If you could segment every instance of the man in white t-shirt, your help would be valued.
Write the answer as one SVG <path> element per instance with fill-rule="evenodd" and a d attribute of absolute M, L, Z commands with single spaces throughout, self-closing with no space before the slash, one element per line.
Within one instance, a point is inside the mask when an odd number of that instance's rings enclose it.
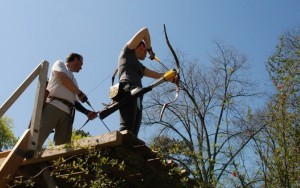
<path fill-rule="evenodd" d="M 77 100 L 78 99 L 83 103 L 87 101 L 87 97 L 79 88 L 76 80 L 73 74 L 74 72 L 78 72 L 81 70 L 83 63 L 83 58 L 80 54 L 72 53 L 67 56 L 66 63 L 60 60 L 56 61 L 52 67 L 51 72 L 50 78 L 47 87 L 48 92 L 49 90 L 49 95 L 46 100 L 43 110 L 41 119 L 41 123 L 39 132 L 39 136 L 37 146 L 38 149 L 42 148 L 43 144 L 51 132 L 55 129 L 54 140 L 55 145 L 65 144 L 70 142 L 72 133 L 73 126 L 74 108 L 79 111 L 83 113 L 91 120 L 97 118 L 97 113 L 92 111 L 88 110 L 80 104 Z"/>

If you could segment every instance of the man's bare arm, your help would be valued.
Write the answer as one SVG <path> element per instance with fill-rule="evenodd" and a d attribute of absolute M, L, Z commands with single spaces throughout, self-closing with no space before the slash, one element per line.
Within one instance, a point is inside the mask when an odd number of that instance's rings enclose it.
<path fill-rule="evenodd" d="M 145 43 L 147 48 L 151 48 L 151 43 L 150 34 L 148 28 L 143 28 L 135 34 L 130 41 L 127 42 L 128 47 L 131 49 L 135 49 L 143 39 Z"/>
<path fill-rule="evenodd" d="M 80 95 L 81 91 L 73 82 L 65 73 L 57 71 L 54 71 L 54 72 L 62 82 L 63 85 L 72 92 L 78 95 L 79 93 Z"/>

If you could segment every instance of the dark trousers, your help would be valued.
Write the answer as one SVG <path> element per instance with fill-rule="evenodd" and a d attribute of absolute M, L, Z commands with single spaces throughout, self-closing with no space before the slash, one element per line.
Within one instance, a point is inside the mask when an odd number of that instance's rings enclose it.
<path fill-rule="evenodd" d="M 137 97 L 139 98 L 129 98 L 129 102 L 123 106 L 119 109 L 120 115 L 120 131 L 124 130 L 128 130 L 134 134 L 134 135 L 138 136 L 138 133 L 140 128 L 142 117 L 142 97 Z"/>

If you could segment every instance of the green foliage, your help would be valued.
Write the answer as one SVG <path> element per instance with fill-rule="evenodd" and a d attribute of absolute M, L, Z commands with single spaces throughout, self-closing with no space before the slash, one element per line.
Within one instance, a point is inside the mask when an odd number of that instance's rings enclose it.
<path fill-rule="evenodd" d="M 195 180 L 188 176 L 186 175 L 190 173 L 185 163 L 191 163 L 191 158 L 195 155 L 190 152 L 190 151 L 186 145 L 181 141 L 177 139 L 167 137 L 166 135 L 162 136 L 157 136 L 153 139 L 151 144 L 150 142 L 150 146 L 152 150 L 156 151 L 161 160 L 162 164 L 169 166 L 171 165 L 172 167 L 169 172 L 169 175 L 174 178 L 180 179 L 181 185 L 179 186 L 184 187 L 198 187 L 198 186 L 195 182 Z M 191 184 L 195 184 L 194 186 Z"/>
<path fill-rule="evenodd" d="M 97 188 L 101 187 L 106 188 L 124 187 L 125 183 L 123 179 L 114 176 L 113 172 L 120 172 L 124 171 L 125 167 L 124 162 L 121 162 L 116 159 L 109 157 L 107 151 L 96 150 L 93 148 L 85 148 L 89 151 L 88 154 L 81 155 L 77 155 L 67 158 L 60 158 L 56 160 L 50 165 L 46 167 L 50 171 L 50 175 L 54 177 L 57 182 L 63 182 L 64 187 Z M 24 187 L 22 186 L 35 187 L 40 185 L 36 182 L 36 178 L 40 177 L 44 169 L 39 172 L 39 173 L 32 177 L 24 179 L 22 177 L 14 181 L 14 185 L 11 185 L 11 187 Z"/>
<path fill-rule="evenodd" d="M 56 161 L 54 167 L 52 171 L 52 175 L 57 178 L 63 179 L 67 182 L 71 183 L 73 187 L 87 187 L 91 188 L 106 187 L 116 187 L 120 186 L 124 181 L 120 179 L 116 179 L 110 175 L 107 169 L 114 168 L 121 170 L 125 168 L 123 163 L 115 159 L 110 158 L 100 151 L 95 150 L 90 147 L 88 155 L 75 157 L 76 158 L 64 159 L 62 158 Z M 94 177 L 87 180 L 87 175 Z"/>
<path fill-rule="evenodd" d="M 85 137 L 89 137 L 91 136 L 89 132 L 86 132 L 82 130 L 77 130 L 72 132 L 71 141 L 74 141 L 79 140 Z M 48 147 L 55 146 L 54 142 L 52 140 L 48 139 L 47 146 Z"/>
<path fill-rule="evenodd" d="M 33 179 L 26 179 L 24 180 L 22 176 L 18 177 L 14 180 L 14 185 L 8 186 L 9 188 L 20 187 L 18 186 L 30 187 L 34 187 L 35 185 L 35 183 Z"/>
<path fill-rule="evenodd" d="M 86 132 L 82 130 L 75 130 L 77 131 L 73 131 L 72 134 L 71 140 L 73 141 L 78 140 L 85 137 L 90 137 L 91 136 L 89 132 Z"/>
<path fill-rule="evenodd" d="M 265 133 L 258 138 L 259 142 L 259 151 L 263 165 L 266 169 L 263 174 L 263 178 L 266 186 L 275 187 L 295 187 L 300 185 L 299 176 L 300 178 L 300 156 L 299 139 L 300 125 L 299 127 L 300 113 L 299 109 L 300 107 L 300 53 L 300 30 L 288 32 L 281 36 L 279 44 L 276 48 L 276 52 L 269 58 L 267 66 L 269 74 L 273 82 L 277 92 L 269 102 L 266 123 L 267 121 L 268 127 Z"/>
<path fill-rule="evenodd" d="M 160 151 L 159 152 L 160 157 L 165 159 L 169 158 L 175 158 L 183 162 L 190 162 L 189 160 L 193 154 L 191 153 L 186 144 L 178 139 L 170 138 L 165 135 L 163 136 L 158 136 L 154 138 L 151 144 L 151 148 L 156 151 Z"/>
<path fill-rule="evenodd" d="M 268 60 L 267 69 L 275 87 L 277 90 L 282 103 L 285 100 L 289 100 L 291 106 L 295 107 L 298 113 L 299 113 L 300 100 L 299 96 L 300 92 L 300 29 L 288 32 L 281 36 L 275 52 Z"/>
<path fill-rule="evenodd" d="M 17 140 L 14 135 L 12 131 L 12 120 L 6 117 L 2 118 L 0 118 L 0 151 L 6 150 L 14 146 L 17 141 Z"/>

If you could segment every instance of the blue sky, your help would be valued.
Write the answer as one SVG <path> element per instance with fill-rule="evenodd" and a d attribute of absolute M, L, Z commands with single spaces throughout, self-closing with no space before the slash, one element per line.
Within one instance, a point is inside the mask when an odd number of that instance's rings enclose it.
<path fill-rule="evenodd" d="M 6 1 L 0 0 L 0 49 L 1 63 L 0 86 L 0 104 L 2 105 L 8 98 L 42 60 L 48 60 L 51 66 L 58 58 L 63 60 L 71 52 L 76 52 L 84 55 L 84 63 L 83 70 L 75 75 L 82 90 L 87 94 L 92 105 L 98 110 L 102 109 L 101 102 L 109 103 L 108 92 L 112 72 L 116 67 L 119 54 L 122 47 L 141 27 L 148 27 L 151 33 L 152 45 L 157 56 L 162 60 L 169 58 L 169 51 L 163 35 L 163 24 L 166 24 L 169 38 L 174 48 L 183 52 L 189 59 L 199 59 L 201 63 L 207 63 L 208 54 L 214 52 L 213 40 L 220 40 L 237 49 L 248 57 L 250 66 L 249 73 L 252 79 L 258 83 L 258 88 L 263 89 L 270 85 L 265 67 L 266 60 L 274 50 L 280 35 L 286 31 L 300 25 L 300 1 L 294 0 L 221 0 L 217 1 L 191 0 L 154 0 L 150 1 L 140 0 L 92 0 L 84 1 L 80 0 L 46 1 L 30 0 L 26 1 L 16 0 Z M 12 119 L 14 126 L 13 130 L 16 136 L 20 136 L 26 129 L 32 113 L 36 87 L 38 87 L 35 81 L 5 114 Z M 85 126 L 84 130 L 89 132 L 93 135 L 103 134 L 107 131 L 100 121 L 96 119 Z M 118 113 L 115 113 L 104 120 L 111 130 L 118 130 Z M 76 130 L 87 120 L 84 115 L 77 113 L 74 125 Z M 159 66 L 154 62 L 145 59 L 144 64 L 150 67 Z M 142 129 L 140 135 L 142 139 L 148 136 L 147 129 Z M 151 79 L 144 79 L 144 85 L 151 83 Z"/>

